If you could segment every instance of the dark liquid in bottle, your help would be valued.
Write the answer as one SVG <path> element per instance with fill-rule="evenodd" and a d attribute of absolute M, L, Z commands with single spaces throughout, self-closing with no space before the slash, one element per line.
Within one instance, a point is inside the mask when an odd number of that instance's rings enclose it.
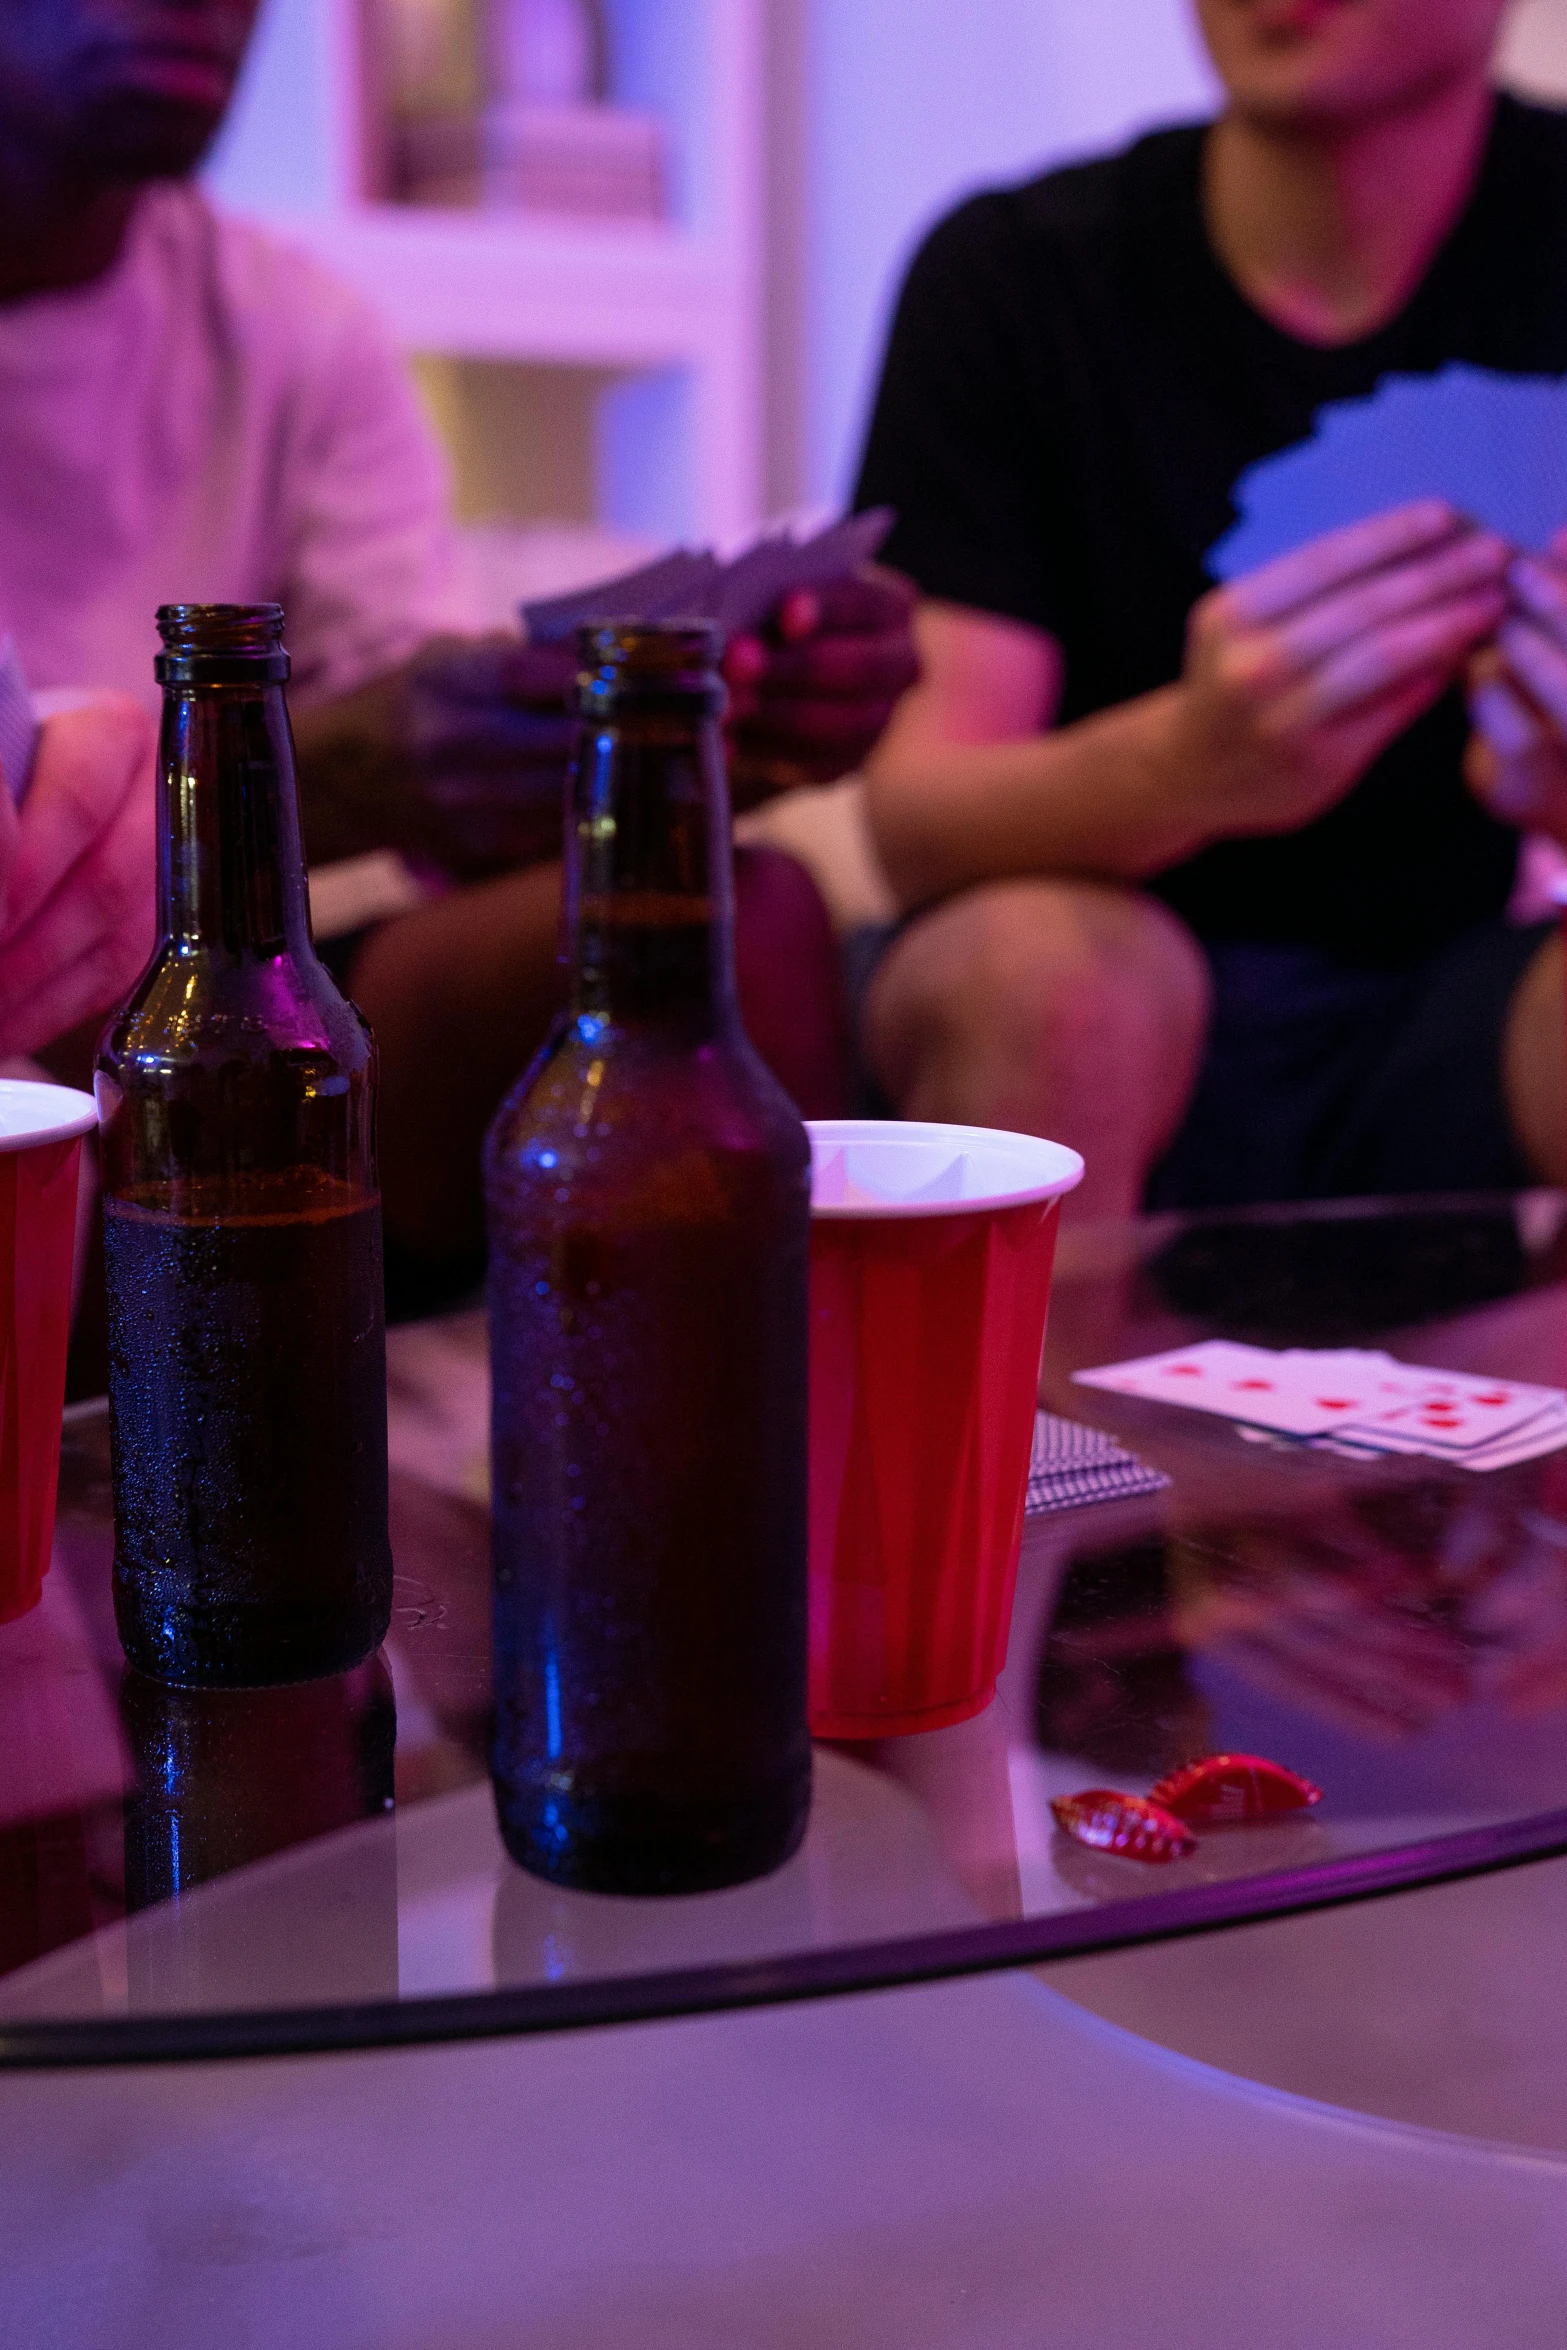
<path fill-rule="evenodd" d="M 706 1125 L 720 1130 L 727 1073 L 736 1146 L 662 1151 L 651 1134 L 645 1173 L 625 1131 L 600 1183 L 570 1135 L 580 1091 L 569 1045 L 529 1102 L 530 1145 L 492 1190 L 497 1666 L 496 1786 L 502 1830 L 515 1858 L 557 1881 L 645 1893 L 725 1884 L 777 1864 L 800 1839 L 809 1803 L 810 1761 L 803 1721 L 803 1488 L 806 1242 L 802 1171 L 777 1149 L 786 1109 L 763 1074 L 714 1051 Z M 620 1066 L 602 1064 L 595 1126 L 621 1127 L 618 1078 L 634 1098 L 662 1074 L 623 1046 Z M 575 1160 L 569 1210 L 555 1203 L 563 1154 Z M 557 1106 L 564 1153 L 549 1149 Z"/>
<path fill-rule="evenodd" d="M 255 1178 L 248 1193 L 225 1178 L 221 1219 L 202 1213 L 201 1182 L 183 1181 L 175 1213 L 169 1186 L 149 1183 L 105 1203 L 116 1509 L 115 1606 L 122 1640 L 131 1659 L 163 1680 L 244 1685 L 329 1674 L 357 1662 L 385 1636 L 389 1604 L 381 1231 L 378 1199 L 311 1169 Z"/>

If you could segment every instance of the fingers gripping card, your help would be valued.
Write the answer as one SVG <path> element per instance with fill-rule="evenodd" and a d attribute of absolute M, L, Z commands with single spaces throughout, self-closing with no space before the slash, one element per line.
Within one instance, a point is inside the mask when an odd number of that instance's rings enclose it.
<path fill-rule="evenodd" d="M 801 541 L 786 531 L 771 532 L 725 563 L 709 550 L 679 549 L 647 566 L 563 596 L 524 604 L 521 615 L 530 642 L 560 642 L 581 626 L 601 623 L 685 619 L 714 621 L 729 636 L 761 625 L 785 595 L 801 589 L 820 589 L 851 575 L 873 558 L 893 524 L 891 511 L 882 507 L 844 519 Z"/>

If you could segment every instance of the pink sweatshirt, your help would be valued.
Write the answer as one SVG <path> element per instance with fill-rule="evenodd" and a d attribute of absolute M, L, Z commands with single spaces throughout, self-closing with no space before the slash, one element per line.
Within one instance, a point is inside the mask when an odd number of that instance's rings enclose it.
<path fill-rule="evenodd" d="M 447 530 L 445 472 L 398 357 L 368 306 L 308 258 L 253 227 L 217 214 L 194 184 L 163 184 L 145 192 L 117 265 L 92 286 L 0 307 L 0 630 L 13 633 L 33 688 L 118 686 L 151 698 L 155 608 L 161 601 L 280 600 L 286 607 L 297 703 L 329 697 L 400 661 L 433 629 L 464 625 Z"/>

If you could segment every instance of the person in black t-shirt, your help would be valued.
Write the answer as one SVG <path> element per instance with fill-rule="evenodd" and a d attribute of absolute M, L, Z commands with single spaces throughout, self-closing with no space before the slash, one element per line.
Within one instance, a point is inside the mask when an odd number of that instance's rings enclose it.
<path fill-rule="evenodd" d="M 871 1069 L 902 1112 L 1047 1131 L 1084 1150 L 1086 1210 L 1567 1179 L 1562 957 L 1548 927 L 1508 924 L 1520 824 L 1567 834 L 1567 560 L 1529 563 L 1434 500 L 1367 520 L 1219 589 L 1204 568 L 1246 466 L 1307 436 L 1320 406 L 1458 360 L 1509 373 L 1567 372 L 1567 118 L 1493 93 L 1488 66 L 1503 0 L 1196 0 L 1229 101 L 1217 124 L 1154 133 L 1122 154 L 972 200 L 937 227 L 912 265 L 893 328 L 858 495 L 899 513 L 886 555 L 919 583 L 923 672 L 870 765 L 870 819 L 907 915 L 870 980 L 864 1033 Z"/>

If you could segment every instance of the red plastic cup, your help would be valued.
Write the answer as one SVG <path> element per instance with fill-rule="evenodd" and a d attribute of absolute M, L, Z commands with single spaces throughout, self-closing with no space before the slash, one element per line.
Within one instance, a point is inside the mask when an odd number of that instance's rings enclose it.
<path fill-rule="evenodd" d="M 98 1122 L 91 1096 L 48 1084 L 0 1080 L 0 1624 L 22 1615 L 38 1603 L 52 1545 L 67 1353 L 69 1340 L 78 1176 L 82 1139 Z"/>
<path fill-rule="evenodd" d="M 1046 1140 L 987 1129 L 905 1122 L 823 1121 L 809 1123 L 813 1154 L 810 1381 L 810 1722 L 818 1737 L 875 1738 L 948 1725 L 978 1713 L 991 1699 L 1007 1649 L 1060 1200 L 1082 1177 L 1080 1156 Z"/>

